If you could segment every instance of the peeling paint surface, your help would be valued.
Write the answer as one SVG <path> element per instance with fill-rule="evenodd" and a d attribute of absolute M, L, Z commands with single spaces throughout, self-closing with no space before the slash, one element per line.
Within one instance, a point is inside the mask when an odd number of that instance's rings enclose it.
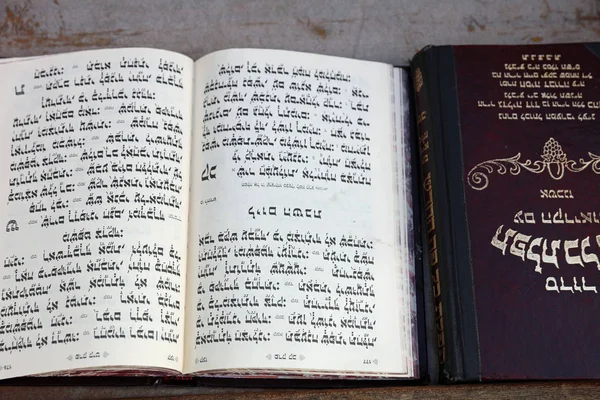
<path fill-rule="evenodd" d="M 195 59 L 211 51 L 234 47 L 253 47 L 283 49 L 319 53 L 406 65 L 413 54 L 427 44 L 520 44 L 591 41 L 600 41 L 600 0 L 533 0 L 525 2 L 478 0 L 464 0 L 455 2 L 392 0 L 369 1 L 345 0 L 322 1 L 318 0 L 295 1 L 229 0 L 225 1 L 193 0 L 166 1 L 152 0 L 123 1 L 63 0 L 42 1 L 26 0 L 6 0 L 0 3 L 0 56 L 15 57 L 64 52 L 91 48 L 116 47 L 157 47 L 184 53 Z"/>

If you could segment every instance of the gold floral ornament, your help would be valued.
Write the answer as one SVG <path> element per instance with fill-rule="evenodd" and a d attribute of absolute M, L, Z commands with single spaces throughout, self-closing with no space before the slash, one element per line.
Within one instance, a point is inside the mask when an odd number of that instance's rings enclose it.
<path fill-rule="evenodd" d="M 541 160 L 532 161 L 530 160 L 520 161 L 521 153 L 509 158 L 489 160 L 478 164 L 470 170 L 467 176 L 467 181 L 470 187 L 476 190 L 483 190 L 489 186 L 489 175 L 495 172 L 503 176 L 508 172 L 513 175 L 518 175 L 524 170 L 538 174 L 547 170 L 550 176 L 555 180 L 559 180 L 563 178 L 565 171 L 576 172 L 580 172 L 591 166 L 592 171 L 596 174 L 600 174 L 600 156 L 599 156 L 588 151 L 589 161 L 581 158 L 577 161 L 568 159 L 560 144 L 555 139 L 551 138 L 544 144 Z"/>
<path fill-rule="evenodd" d="M 423 76 L 421 71 L 420 68 L 417 68 L 415 72 L 414 79 L 414 83 L 416 92 L 419 93 L 423 85 Z"/>

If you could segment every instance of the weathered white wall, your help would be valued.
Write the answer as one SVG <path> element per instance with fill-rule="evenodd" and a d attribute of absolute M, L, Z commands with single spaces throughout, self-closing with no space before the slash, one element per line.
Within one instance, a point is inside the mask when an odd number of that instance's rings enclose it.
<path fill-rule="evenodd" d="M 195 58 L 214 50 L 233 47 L 263 47 L 315 52 L 405 65 L 416 50 L 428 44 L 492 44 L 511 44 L 592 41 L 600 40 L 600 0 L 459 0 L 455 1 L 413 0 L 329 0 L 270 1 L 252 0 L 201 1 L 51 0 L 44 1 L 22 0 L 0 0 L 0 56 L 9 57 L 53 53 L 92 48 L 131 46 L 143 46 L 163 48 L 181 52 Z"/>

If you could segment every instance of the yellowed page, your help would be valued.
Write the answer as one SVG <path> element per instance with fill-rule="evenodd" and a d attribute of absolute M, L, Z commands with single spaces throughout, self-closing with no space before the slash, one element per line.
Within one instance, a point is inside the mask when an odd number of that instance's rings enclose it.
<path fill-rule="evenodd" d="M 397 203 L 392 102 L 392 69 L 389 65 L 292 52 L 257 50 L 229 50 L 208 55 L 195 63 L 196 74 L 192 160 L 185 372 L 268 369 L 272 371 L 383 374 L 405 377 L 414 376 L 412 341 L 406 324 L 410 324 L 410 284 L 399 285 L 400 276 L 405 276 L 399 253 L 397 214 L 402 212 Z"/>
<path fill-rule="evenodd" d="M 0 234 L 0 254 L 3 260 L 0 300 L 0 378 L 71 369 L 112 366 L 165 368 L 181 370 L 183 361 L 183 325 L 185 290 L 188 189 L 193 63 L 186 57 L 170 52 L 146 49 L 123 49 L 79 52 L 10 63 L 1 66 L 0 94 L 2 134 L 0 138 L 0 214 L 4 228 Z"/>

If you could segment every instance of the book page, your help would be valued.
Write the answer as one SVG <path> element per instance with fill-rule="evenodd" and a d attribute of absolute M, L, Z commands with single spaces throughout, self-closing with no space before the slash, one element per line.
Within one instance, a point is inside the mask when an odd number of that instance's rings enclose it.
<path fill-rule="evenodd" d="M 395 220 L 404 210 L 398 206 L 394 120 L 392 109 L 392 67 L 384 64 L 281 51 L 231 50 L 211 54 L 196 62 L 193 152 L 191 179 L 188 288 L 186 316 L 186 349 L 185 372 L 210 371 L 217 373 L 262 369 L 301 374 L 309 370 L 325 374 L 386 374 L 403 377 L 414 377 L 410 311 L 410 281 L 400 284 L 407 270 L 399 253 L 400 231 Z"/>
<path fill-rule="evenodd" d="M 0 237 L 1 272 L 0 289 L 0 378 L 91 367 L 158 367 L 182 370 L 189 162 L 193 64 L 187 57 L 170 52 L 146 49 L 123 49 L 81 52 L 10 63 L 0 67 L 3 78 L 0 84 L 0 123 L 3 127 L 0 143 L 0 211 L 3 227 Z"/>

